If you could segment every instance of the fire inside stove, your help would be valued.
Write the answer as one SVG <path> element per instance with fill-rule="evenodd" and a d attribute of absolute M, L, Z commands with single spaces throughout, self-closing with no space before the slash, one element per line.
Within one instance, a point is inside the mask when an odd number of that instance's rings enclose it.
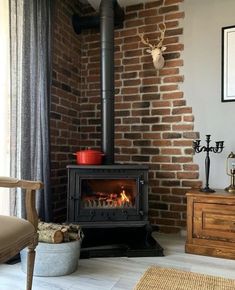
<path fill-rule="evenodd" d="M 135 208 L 137 191 L 136 186 L 136 180 L 134 179 L 90 179 L 84 179 L 81 184 L 82 192 L 82 202 L 83 208 L 133 208 Z"/>

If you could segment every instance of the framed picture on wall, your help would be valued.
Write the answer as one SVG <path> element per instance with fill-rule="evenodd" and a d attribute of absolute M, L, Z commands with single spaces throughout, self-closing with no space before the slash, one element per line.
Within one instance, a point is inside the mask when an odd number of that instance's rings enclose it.
<path fill-rule="evenodd" d="M 224 102 L 235 101 L 235 24 L 234 26 L 224 27 L 222 29 L 222 102 Z"/>

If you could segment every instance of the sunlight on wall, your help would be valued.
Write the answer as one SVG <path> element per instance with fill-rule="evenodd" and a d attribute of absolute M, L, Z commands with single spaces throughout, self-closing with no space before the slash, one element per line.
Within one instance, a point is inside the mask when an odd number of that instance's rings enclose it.
<path fill-rule="evenodd" d="M 9 63 L 10 65 L 9 56 L 9 17 L 8 0 L 1 0 L 0 19 L 0 37 L 1 41 L 0 52 L 0 111 L 0 176 L 9 176 L 9 155 L 10 151 L 9 128 L 10 123 L 9 112 L 10 99 L 9 84 L 10 74 Z M 9 214 L 9 194 L 4 189 L 0 189 L 0 214 Z"/>

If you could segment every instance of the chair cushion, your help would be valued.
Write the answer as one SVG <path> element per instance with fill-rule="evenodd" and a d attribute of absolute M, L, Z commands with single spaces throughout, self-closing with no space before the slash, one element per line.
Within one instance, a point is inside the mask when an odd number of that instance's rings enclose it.
<path fill-rule="evenodd" d="M 33 236 L 35 232 L 34 226 L 29 222 L 26 220 L 19 218 L 10 216 L 6 216 L 0 215 L 0 223 L 1 227 L 0 236 L 0 252 L 5 250 L 6 249 L 11 247 L 11 245 L 15 245 L 20 244 L 21 241 Z"/>

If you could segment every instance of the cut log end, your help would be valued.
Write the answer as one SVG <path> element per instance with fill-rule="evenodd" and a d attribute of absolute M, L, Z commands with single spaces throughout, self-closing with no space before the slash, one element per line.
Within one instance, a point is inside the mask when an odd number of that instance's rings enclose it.
<path fill-rule="evenodd" d="M 63 233 L 59 230 L 47 229 L 49 230 L 44 230 L 38 231 L 39 235 L 39 242 L 55 243 L 59 243 L 63 242 Z"/>

